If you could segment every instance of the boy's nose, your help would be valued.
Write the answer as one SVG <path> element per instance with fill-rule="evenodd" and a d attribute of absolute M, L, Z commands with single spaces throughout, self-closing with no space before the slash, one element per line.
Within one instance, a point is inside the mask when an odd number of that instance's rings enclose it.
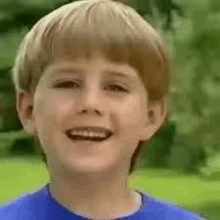
<path fill-rule="evenodd" d="M 103 113 L 99 110 L 91 108 L 82 108 L 84 109 L 80 109 L 79 114 L 79 115 L 86 114 L 94 114 L 95 113 L 101 116 L 102 114 Z"/>
<path fill-rule="evenodd" d="M 79 98 L 80 100 L 79 99 L 80 104 L 78 105 L 82 106 L 79 108 L 81 109 L 80 113 L 90 113 L 94 114 L 94 112 L 99 114 L 100 116 L 103 109 L 103 100 L 102 102 L 100 91 L 96 88 L 91 88 L 83 91 Z"/>
<path fill-rule="evenodd" d="M 94 104 L 98 104 L 100 101 L 100 92 L 98 88 L 94 86 L 90 86 L 90 87 L 84 89 L 82 92 L 81 98 L 83 102 L 89 105 L 92 104 L 92 105 Z"/>

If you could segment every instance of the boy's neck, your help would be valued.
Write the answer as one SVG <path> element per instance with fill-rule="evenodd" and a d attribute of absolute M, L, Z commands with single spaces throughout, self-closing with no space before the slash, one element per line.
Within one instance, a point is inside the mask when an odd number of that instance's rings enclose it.
<path fill-rule="evenodd" d="M 124 181 L 124 183 L 117 183 L 115 186 L 113 182 L 110 186 L 101 187 L 100 185 L 86 188 L 85 189 L 81 183 L 81 188 L 76 187 L 64 181 L 58 180 L 51 182 L 51 193 L 54 198 L 76 213 L 81 213 L 84 215 L 91 217 L 95 219 L 111 219 L 115 216 L 122 214 L 126 214 L 127 212 L 134 211 L 134 212 L 140 208 L 141 204 L 141 195 L 132 189 L 127 186 L 127 180 Z"/>

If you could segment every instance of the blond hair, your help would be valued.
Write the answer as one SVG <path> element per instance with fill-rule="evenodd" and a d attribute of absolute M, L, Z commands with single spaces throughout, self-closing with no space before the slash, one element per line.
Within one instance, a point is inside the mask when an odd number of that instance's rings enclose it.
<path fill-rule="evenodd" d="M 13 81 L 15 85 L 16 92 L 23 91 L 34 93 L 39 80 L 47 65 L 58 55 L 67 55 L 75 58 L 82 55 L 89 59 L 92 55 L 92 51 L 96 49 L 100 50 L 105 57 L 111 61 L 116 62 L 126 62 L 138 71 L 148 93 L 149 102 L 160 100 L 169 94 L 169 56 L 168 51 L 164 45 L 162 39 L 154 28 L 145 20 L 132 8 L 122 3 L 109 0 L 84 0 L 74 2 L 64 5 L 40 19 L 26 35 L 19 48 L 13 69 Z M 138 160 L 140 156 L 141 148 L 144 142 L 140 142 L 132 159 L 129 174 L 133 172 Z"/>

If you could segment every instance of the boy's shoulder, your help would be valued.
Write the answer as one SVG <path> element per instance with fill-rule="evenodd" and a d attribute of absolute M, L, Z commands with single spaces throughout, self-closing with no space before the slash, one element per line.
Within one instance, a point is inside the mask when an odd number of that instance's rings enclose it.
<path fill-rule="evenodd" d="M 159 219 L 180 220 L 206 220 L 205 218 L 186 209 L 167 200 L 161 199 L 156 198 L 151 195 L 148 193 L 144 193 L 145 197 L 145 202 L 146 204 L 145 209 L 147 220 L 150 216 L 150 219 Z"/>
<path fill-rule="evenodd" d="M 43 217 L 44 213 L 39 211 L 36 217 L 37 210 L 42 210 L 43 207 L 47 207 L 48 205 L 48 199 L 47 192 L 46 188 L 42 188 L 41 190 L 38 190 L 29 194 L 24 194 L 16 198 L 5 204 L 0 206 L 0 219 L 3 220 L 26 220 L 31 219 L 35 220 L 40 219 L 44 219 Z"/>

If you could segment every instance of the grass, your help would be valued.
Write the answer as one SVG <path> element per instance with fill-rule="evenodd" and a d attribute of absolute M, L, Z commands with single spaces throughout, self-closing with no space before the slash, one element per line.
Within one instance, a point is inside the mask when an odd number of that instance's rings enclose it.
<path fill-rule="evenodd" d="M 213 220 L 219 219 L 220 213 L 220 181 L 214 180 L 209 180 L 197 175 L 188 175 L 170 170 L 164 170 L 162 169 L 158 170 L 144 169 L 133 179 L 130 180 L 130 185 L 135 187 L 144 191 L 148 191 L 157 198 L 166 199 L 171 202 L 179 205 L 186 208 L 197 212 L 208 217 L 208 219 Z"/>
<path fill-rule="evenodd" d="M 0 190 L 1 192 L 0 203 L 4 202 L 15 197 L 28 190 L 34 189 L 38 187 L 46 182 L 48 178 L 48 173 L 44 165 L 40 160 L 39 158 L 32 157 L 28 158 L 5 158 L 0 160 L 1 178 L 1 186 Z"/>
<path fill-rule="evenodd" d="M 130 186 L 149 193 L 156 197 L 164 199 L 207 216 L 209 220 L 215 220 L 219 219 L 220 213 L 220 181 L 204 179 L 202 176 L 194 175 L 188 175 L 171 170 L 159 169 L 143 169 L 130 177 L 129 182 Z M 41 162 L 40 158 L 35 157 L 23 158 L 15 158 L 5 158 L 0 160 L 1 178 L 0 199 L 0 203 L 3 203 L 24 193 L 25 191 L 34 190 L 44 185 L 48 180 L 48 173 L 43 162 Z"/>

